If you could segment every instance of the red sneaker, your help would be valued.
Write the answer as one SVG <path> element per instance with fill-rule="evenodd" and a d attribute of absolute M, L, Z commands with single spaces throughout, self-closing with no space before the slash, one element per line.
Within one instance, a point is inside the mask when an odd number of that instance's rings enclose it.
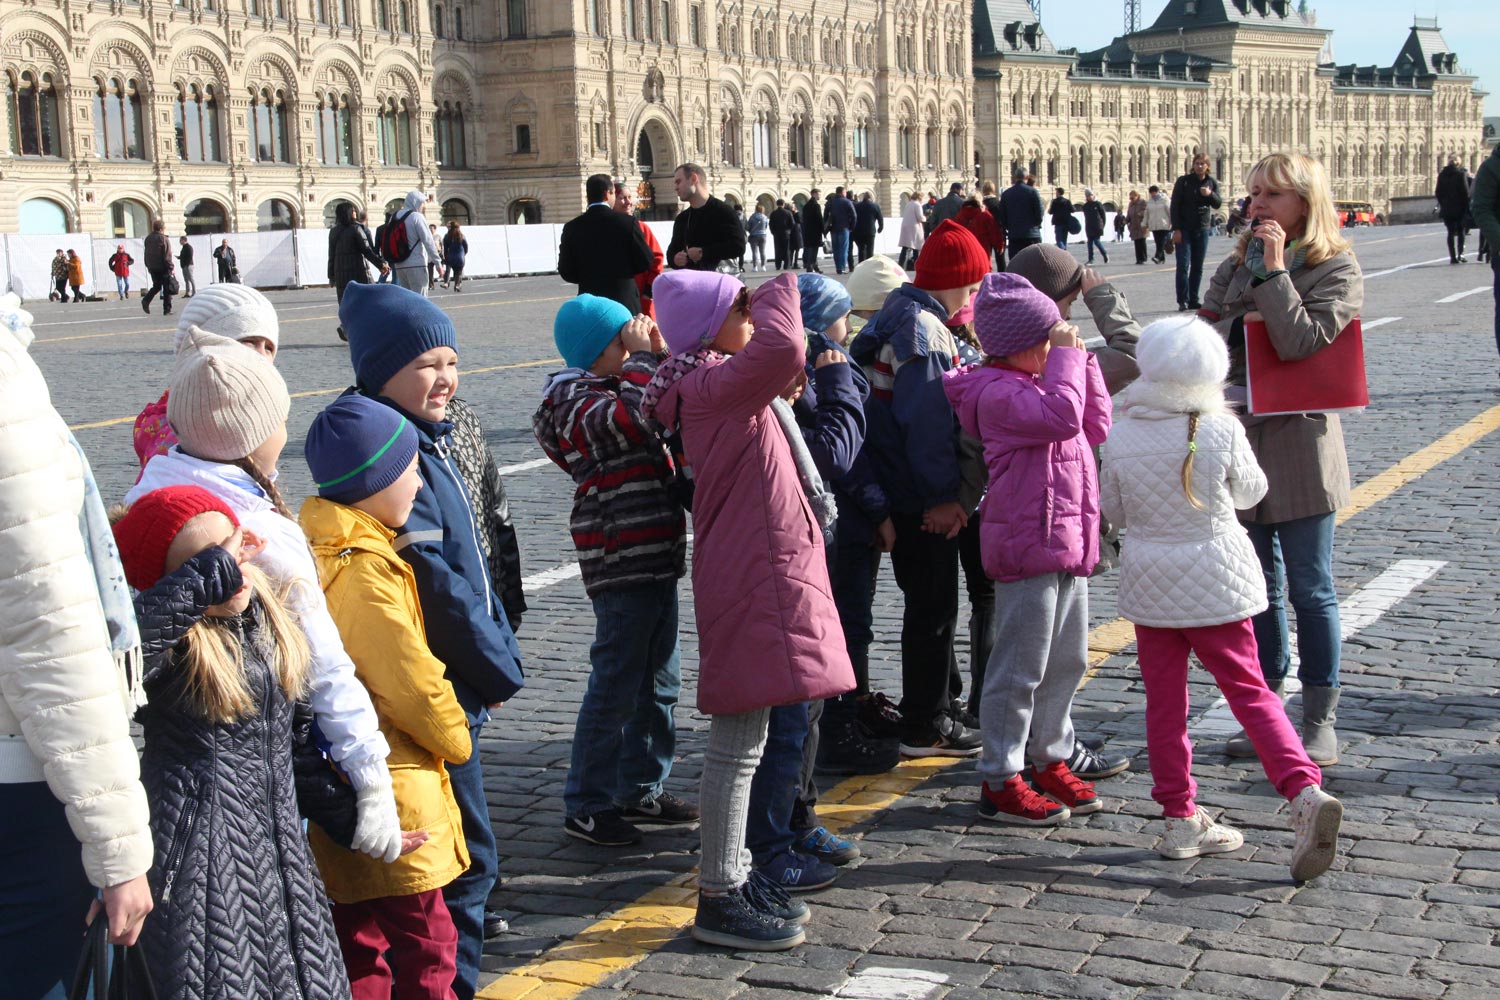
<path fill-rule="evenodd" d="M 991 788 L 986 781 L 982 786 L 979 813 L 982 818 L 1009 824 L 1039 826 L 1055 825 L 1070 818 L 1070 810 L 1049 797 L 1036 793 L 1018 774 L 1008 778 L 998 790 Z"/>
<path fill-rule="evenodd" d="M 1098 798 L 1093 784 L 1078 777 L 1070 770 L 1065 762 L 1059 761 L 1039 769 L 1033 765 L 1031 769 L 1032 782 L 1039 790 L 1067 807 L 1073 815 L 1085 815 L 1098 811 L 1102 806 L 1102 801 Z"/>

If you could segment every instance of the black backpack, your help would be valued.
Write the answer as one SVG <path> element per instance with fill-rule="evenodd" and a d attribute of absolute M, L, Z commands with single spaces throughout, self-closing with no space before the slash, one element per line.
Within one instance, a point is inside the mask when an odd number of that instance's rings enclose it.
<path fill-rule="evenodd" d="M 381 255 L 392 264 L 400 263 L 410 256 L 412 250 L 405 222 L 413 210 L 407 210 L 395 214 L 377 229 L 375 240 Z"/>

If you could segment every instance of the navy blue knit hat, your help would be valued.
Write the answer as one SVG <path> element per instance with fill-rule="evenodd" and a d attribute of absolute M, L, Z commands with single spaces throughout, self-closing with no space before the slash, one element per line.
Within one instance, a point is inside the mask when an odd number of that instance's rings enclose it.
<path fill-rule="evenodd" d="M 350 353 L 358 387 L 377 394 L 391 377 L 415 358 L 437 347 L 457 348 L 455 327 L 445 312 L 422 295 L 392 283 L 351 283 L 346 287 L 339 311 L 339 320 L 347 334 Z"/>
<path fill-rule="evenodd" d="M 315 417 L 306 435 L 304 454 L 320 496 L 331 501 L 348 504 L 364 500 L 393 484 L 405 472 L 418 448 L 417 433 L 408 420 L 393 408 L 351 391 L 337 399 Z"/>

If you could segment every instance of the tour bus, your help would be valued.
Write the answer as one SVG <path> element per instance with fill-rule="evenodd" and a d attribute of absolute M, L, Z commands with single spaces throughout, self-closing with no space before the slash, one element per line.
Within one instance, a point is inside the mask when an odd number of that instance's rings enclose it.
<path fill-rule="evenodd" d="M 1375 225 L 1375 214 L 1372 206 L 1369 202 L 1349 201 L 1337 201 L 1335 205 L 1342 227 L 1366 226 Z"/>

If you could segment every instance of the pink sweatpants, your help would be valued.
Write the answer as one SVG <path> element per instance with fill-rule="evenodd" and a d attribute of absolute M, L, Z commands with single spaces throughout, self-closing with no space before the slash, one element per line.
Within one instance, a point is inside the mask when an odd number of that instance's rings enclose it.
<path fill-rule="evenodd" d="M 1306 786 L 1321 783 L 1321 770 L 1309 759 L 1279 697 L 1268 689 L 1260 667 L 1250 618 L 1219 625 L 1178 630 L 1135 625 L 1140 668 L 1146 692 L 1147 746 L 1154 785 L 1152 795 L 1167 817 L 1191 817 L 1195 812 L 1196 785 L 1191 774 L 1192 750 L 1186 724 L 1189 708 L 1187 676 L 1189 652 L 1195 653 L 1216 682 L 1260 758 L 1266 774 L 1281 795 L 1291 801 Z"/>

